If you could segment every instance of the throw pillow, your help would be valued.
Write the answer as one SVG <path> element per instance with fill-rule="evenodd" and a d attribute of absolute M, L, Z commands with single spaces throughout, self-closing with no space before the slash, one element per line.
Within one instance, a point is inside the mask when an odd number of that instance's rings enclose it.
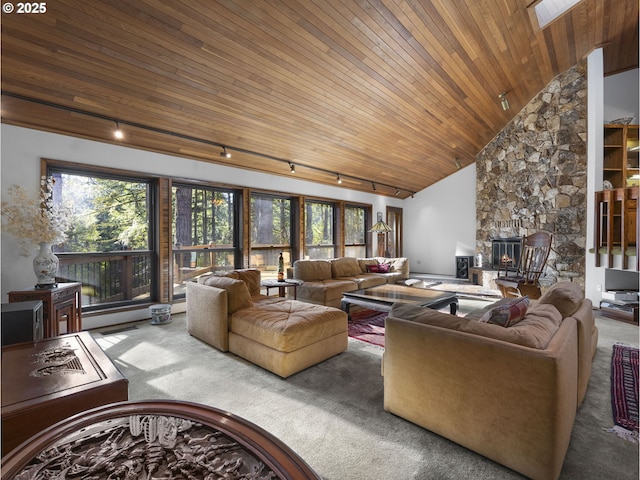
<path fill-rule="evenodd" d="M 564 318 L 570 317 L 577 311 L 585 297 L 581 287 L 577 284 L 566 281 L 553 284 L 539 299 L 537 303 L 542 304 L 550 304 L 555 306 Z"/>
<path fill-rule="evenodd" d="M 388 264 L 372 264 L 366 266 L 367 270 L 367 273 L 388 273 L 390 269 L 390 265 Z"/>
<path fill-rule="evenodd" d="M 362 273 L 358 259 L 351 257 L 341 257 L 336 259 L 330 260 L 333 278 L 346 277 L 356 276 Z"/>
<path fill-rule="evenodd" d="M 206 285 L 226 290 L 227 292 L 228 314 L 231 314 L 241 309 L 253 306 L 253 303 L 247 286 L 244 281 L 222 276 L 217 276 L 213 275 L 206 278 L 202 283 Z"/>
<path fill-rule="evenodd" d="M 481 322 L 485 322 L 503 326 L 504 327 L 509 327 L 514 325 L 523 319 L 527 311 L 529 304 L 529 297 L 513 298 L 511 301 L 505 302 L 487 311 L 479 320 Z"/>
<path fill-rule="evenodd" d="M 219 276 L 229 277 L 234 279 L 241 280 L 245 282 L 251 296 L 259 295 L 261 288 L 260 281 L 261 283 L 261 274 L 259 270 L 255 269 L 239 269 L 231 271 L 218 275 Z"/>

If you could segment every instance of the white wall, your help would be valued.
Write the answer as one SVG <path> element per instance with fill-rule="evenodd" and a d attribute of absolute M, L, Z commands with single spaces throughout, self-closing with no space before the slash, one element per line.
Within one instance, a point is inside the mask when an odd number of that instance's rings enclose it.
<path fill-rule="evenodd" d="M 639 107 L 639 69 L 635 69 L 617 74 L 608 76 L 604 78 L 604 102 L 603 123 L 609 123 L 613 120 L 628 117 L 634 117 L 632 123 L 636 124 L 640 122 Z"/>
<path fill-rule="evenodd" d="M 375 217 L 376 212 L 385 212 L 387 206 L 403 207 L 403 200 L 303 181 L 285 176 L 270 175 L 134 149 L 124 146 L 102 143 L 23 128 L 1 124 L 1 190 L 3 198 L 11 184 L 19 184 L 35 192 L 39 188 L 40 168 L 40 158 L 46 158 L 161 175 L 210 181 L 245 187 L 249 187 L 370 204 Z M 35 284 L 36 280 L 32 265 L 33 255 L 29 257 L 19 256 L 20 249 L 16 241 L 9 235 L 1 235 L 1 283 L 2 301 L 7 302 L 7 292 L 27 288 Z M 138 312 L 129 312 L 125 315 L 106 315 L 83 318 L 83 327 L 89 328 L 147 318 L 149 313 L 145 309 Z M 373 252 L 377 251 L 376 238 L 374 238 Z"/>
<path fill-rule="evenodd" d="M 474 163 L 416 194 L 414 199 L 407 199 L 403 204 L 404 238 L 404 256 L 409 258 L 412 272 L 455 275 L 455 256 L 475 256 L 476 232 L 476 172 Z"/>

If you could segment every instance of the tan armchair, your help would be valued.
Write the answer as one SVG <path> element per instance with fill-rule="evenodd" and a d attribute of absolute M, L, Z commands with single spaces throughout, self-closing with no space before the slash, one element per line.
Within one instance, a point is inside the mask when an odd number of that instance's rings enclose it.
<path fill-rule="evenodd" d="M 495 281 L 503 297 L 516 297 L 527 296 L 532 299 L 536 299 L 540 298 L 541 294 L 539 283 L 539 279 L 544 270 L 550 252 L 552 240 L 552 235 L 545 232 L 538 232 L 531 235 L 524 237 L 520 258 L 515 273 L 505 269 L 503 276 L 500 270 Z"/>

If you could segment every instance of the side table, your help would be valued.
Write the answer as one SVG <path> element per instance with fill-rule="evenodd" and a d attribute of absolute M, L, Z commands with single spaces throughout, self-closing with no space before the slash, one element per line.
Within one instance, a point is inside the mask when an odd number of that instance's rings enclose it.
<path fill-rule="evenodd" d="M 44 338 L 50 338 L 60 335 L 60 322 L 66 321 L 67 325 L 66 333 L 74 333 L 82 330 L 81 315 L 81 283 L 77 282 L 72 282 L 68 283 L 59 283 L 57 287 L 44 289 L 32 287 L 28 289 L 8 292 L 9 303 L 14 302 L 40 300 L 43 302 L 43 312 Z"/>
<path fill-rule="evenodd" d="M 279 289 L 279 297 L 285 297 L 286 292 L 286 288 L 291 287 L 293 288 L 294 299 L 297 299 L 297 286 L 303 283 L 301 280 L 297 280 L 289 279 L 282 281 L 269 279 L 261 281 L 261 286 L 265 287 L 267 295 L 269 295 L 269 289 L 275 287 Z"/>

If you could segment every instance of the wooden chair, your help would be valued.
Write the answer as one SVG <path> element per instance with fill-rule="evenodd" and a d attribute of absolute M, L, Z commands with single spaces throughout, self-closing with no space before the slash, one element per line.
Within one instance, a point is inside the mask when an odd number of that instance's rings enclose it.
<path fill-rule="evenodd" d="M 522 246 L 520 259 L 516 271 L 509 272 L 507 269 L 502 276 L 500 270 L 495 281 L 503 297 L 518 297 L 527 296 L 532 299 L 538 299 L 541 295 L 540 287 L 538 281 L 544 270 L 550 252 L 552 240 L 552 235 L 545 232 L 538 232 L 523 238 Z"/>

